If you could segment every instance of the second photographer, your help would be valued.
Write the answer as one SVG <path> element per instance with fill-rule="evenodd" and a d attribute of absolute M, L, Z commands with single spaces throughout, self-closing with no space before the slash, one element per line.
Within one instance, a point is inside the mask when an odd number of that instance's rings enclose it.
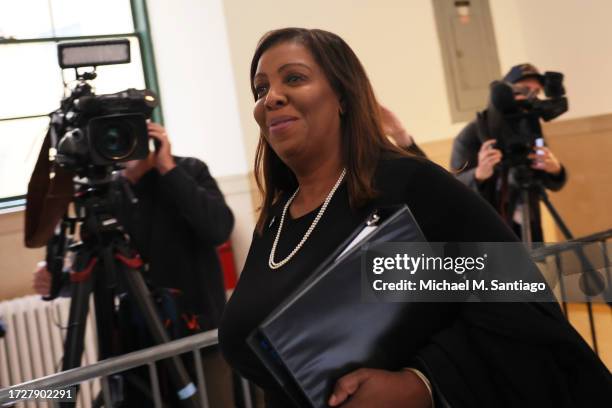
<path fill-rule="evenodd" d="M 549 120 L 563 113 L 568 107 L 561 81 L 563 75 L 556 73 L 541 74 L 532 64 L 521 64 L 513 67 L 500 82 L 493 83 L 491 90 L 491 101 L 487 109 L 477 114 L 477 118 L 468 124 L 454 140 L 451 158 L 451 168 L 457 172 L 457 178 L 477 192 L 493 206 L 520 238 L 525 215 L 529 214 L 530 242 L 543 242 L 538 188 L 545 188 L 554 191 L 560 190 L 567 181 L 566 171 L 554 154 L 545 144 L 541 134 L 540 119 Z M 555 96 L 545 101 L 538 98 L 544 89 Z M 520 193 L 522 189 L 528 190 L 528 203 L 524 203 Z M 528 211 L 523 211 L 526 204 Z"/>

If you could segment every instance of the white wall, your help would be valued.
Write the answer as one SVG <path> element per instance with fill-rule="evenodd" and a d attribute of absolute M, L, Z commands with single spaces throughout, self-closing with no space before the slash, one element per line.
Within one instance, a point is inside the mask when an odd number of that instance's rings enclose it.
<path fill-rule="evenodd" d="M 224 194 L 227 202 L 235 216 L 236 222 L 231 238 L 239 271 L 246 258 L 254 226 L 254 219 L 244 142 L 237 102 L 235 85 L 227 38 L 226 21 L 220 0 L 148 0 L 147 3 L 165 123 L 172 142 L 173 154 L 198 157 L 206 162 Z"/>
<path fill-rule="evenodd" d="M 498 55 L 501 68 L 501 75 L 504 75 L 512 66 L 529 61 L 526 50 L 523 35 L 522 24 L 518 4 L 515 0 L 489 0 L 498 51 Z"/>
<path fill-rule="evenodd" d="M 207 163 L 215 177 L 247 173 L 245 153 L 227 39 L 225 19 L 220 0 L 183 0 L 179 1 L 157 0 L 147 0 L 149 17 L 166 127 L 171 138 L 174 154 L 199 157 Z"/>
<path fill-rule="evenodd" d="M 576 118 L 612 112 L 612 25 L 610 21 L 612 17 L 612 1 L 605 0 L 512 0 L 517 13 L 511 17 L 517 22 L 513 26 L 515 32 L 523 43 L 525 61 L 530 61 L 542 70 L 555 70 L 563 72 L 566 76 L 566 85 L 571 109 L 562 119 Z M 503 15 L 498 15 L 495 22 L 499 25 L 503 24 Z M 495 4 L 507 3 L 507 0 L 493 0 Z M 505 35 L 509 36 L 511 32 L 507 29 Z"/>

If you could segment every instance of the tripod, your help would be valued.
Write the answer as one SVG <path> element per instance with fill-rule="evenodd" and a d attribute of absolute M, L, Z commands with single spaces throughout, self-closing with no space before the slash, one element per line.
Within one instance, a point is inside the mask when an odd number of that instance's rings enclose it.
<path fill-rule="evenodd" d="M 77 217 L 64 221 L 73 225 L 80 221 L 81 243 L 72 246 L 69 250 L 76 254 L 70 279 L 72 286 L 72 294 L 67 335 L 65 340 L 62 370 L 66 370 L 80 366 L 84 345 L 85 326 L 89 307 L 89 297 L 93 292 L 95 308 L 99 358 L 103 359 L 118 355 L 118 343 L 117 322 L 115 310 L 115 297 L 119 288 L 125 288 L 137 306 L 155 343 L 160 344 L 171 341 L 158 316 L 151 295 L 141 274 L 143 262 L 113 214 L 113 197 L 117 192 L 112 188 L 110 176 L 106 176 L 102 179 L 94 181 L 88 179 L 84 182 L 77 182 L 78 186 L 74 201 Z M 199 407 L 198 393 L 179 357 L 175 356 L 163 361 L 171 377 L 179 399 L 184 407 Z M 106 401 L 111 401 L 112 397 L 110 388 L 103 382 L 103 391 Z M 61 403 L 61 407 L 71 407 L 74 403 Z"/>
<path fill-rule="evenodd" d="M 521 203 L 520 207 L 521 217 L 520 216 L 521 239 L 528 249 L 532 249 L 533 243 L 532 215 L 535 211 L 532 207 L 532 195 L 535 194 L 546 203 L 548 208 L 554 216 L 555 221 L 564 234 L 567 232 L 566 239 L 573 239 L 573 236 L 560 216 L 549 200 L 541 181 L 536 178 L 533 170 L 526 163 L 522 163 L 516 164 L 511 164 L 506 166 L 506 170 L 501 173 L 507 175 L 508 179 L 507 183 L 509 187 L 519 191 Z M 502 206 L 507 204 L 502 202 Z"/>

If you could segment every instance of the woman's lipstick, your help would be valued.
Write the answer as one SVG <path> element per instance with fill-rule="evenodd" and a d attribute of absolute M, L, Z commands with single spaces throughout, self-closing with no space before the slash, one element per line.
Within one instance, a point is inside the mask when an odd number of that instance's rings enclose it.
<path fill-rule="evenodd" d="M 298 118 L 287 116 L 283 116 L 281 117 L 277 117 L 270 120 L 268 127 L 271 134 L 281 133 L 291 127 Z"/>

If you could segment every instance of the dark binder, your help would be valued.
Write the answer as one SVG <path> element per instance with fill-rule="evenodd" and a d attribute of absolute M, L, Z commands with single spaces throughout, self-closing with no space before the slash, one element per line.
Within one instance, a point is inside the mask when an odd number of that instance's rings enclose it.
<path fill-rule="evenodd" d="M 251 348 L 298 407 L 327 407 L 327 401 L 338 378 L 360 367 L 392 369 L 402 368 L 401 355 L 410 353 L 426 337 L 424 333 L 407 336 L 399 322 L 405 322 L 412 310 L 411 303 L 362 302 L 361 276 L 362 248 L 386 242 L 425 242 L 425 238 L 407 206 L 378 209 L 367 218 L 336 251 L 323 262 L 306 282 L 282 304 L 256 329 L 251 333 L 247 341 Z"/>

